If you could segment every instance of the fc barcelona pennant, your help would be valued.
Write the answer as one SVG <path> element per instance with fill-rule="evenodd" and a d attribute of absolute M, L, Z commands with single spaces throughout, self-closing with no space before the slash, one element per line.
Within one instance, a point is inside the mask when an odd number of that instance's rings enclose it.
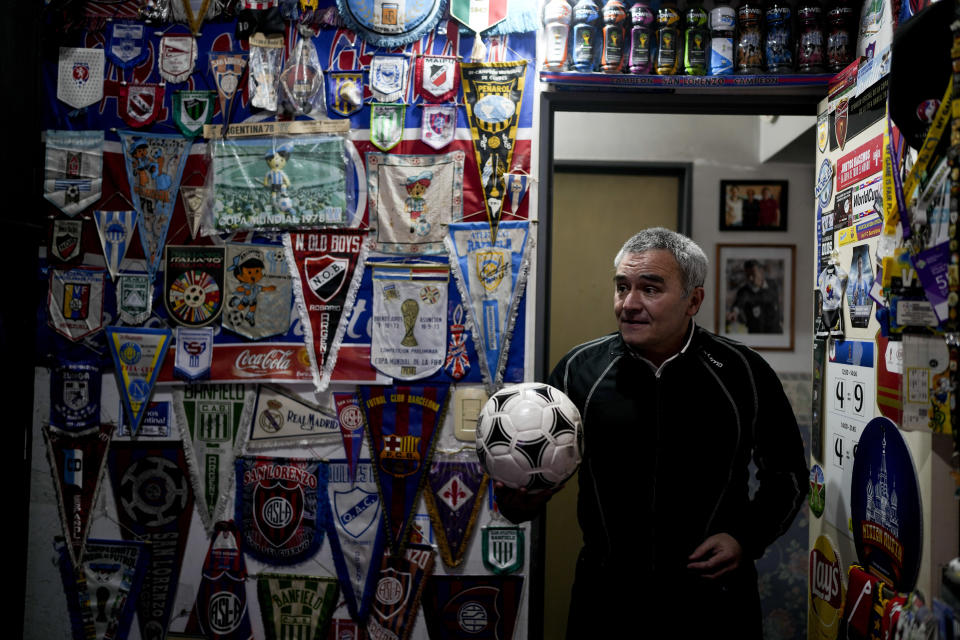
<path fill-rule="evenodd" d="M 267 640 L 325 640 L 332 614 L 337 605 L 339 591 L 337 579 L 325 577 L 260 573 L 257 579 L 257 592 Z"/>
<path fill-rule="evenodd" d="M 105 272 L 101 269 L 85 267 L 77 267 L 69 270 L 50 269 L 50 279 L 47 308 L 49 324 L 61 335 L 72 341 L 77 341 L 102 329 L 103 325 L 103 296 L 105 285 Z"/>
<path fill-rule="evenodd" d="M 434 575 L 427 582 L 424 594 L 424 607 L 429 636 L 433 640 L 455 640 L 465 638 L 481 640 L 511 640 L 513 636 L 522 593 L 523 576 L 457 575 Z"/>
<path fill-rule="evenodd" d="M 102 161 L 104 138 L 104 131 L 61 131 L 49 130 L 45 132 L 46 144 L 45 152 L 44 197 L 69 216 L 76 215 L 100 199 L 102 184 Z"/>
<path fill-rule="evenodd" d="M 182 326 L 194 328 L 208 325 L 219 317 L 223 307 L 225 266 L 224 268 L 224 247 L 191 245 L 193 246 L 166 246 L 165 283 L 164 303 L 172 321 Z"/>
<path fill-rule="evenodd" d="M 107 269 L 112 279 L 116 281 L 120 266 L 131 243 L 137 219 L 137 212 L 132 210 L 110 211 L 94 210 L 94 217 Z"/>
<path fill-rule="evenodd" d="M 366 631 L 371 638 L 387 638 L 397 640 L 408 640 L 412 631 L 416 620 L 425 583 L 432 574 L 436 552 L 429 545 L 409 545 L 403 555 L 384 554 Z"/>
<path fill-rule="evenodd" d="M 426 501 L 436 535 L 442 559 L 447 566 L 456 567 L 462 563 L 483 500 L 483 496 L 488 484 L 487 477 L 478 461 L 454 460 L 438 460 L 431 464 L 427 476 Z"/>
<path fill-rule="evenodd" d="M 194 608 L 187 626 L 188 631 L 200 631 L 208 640 L 253 640 L 245 587 L 247 572 L 237 528 L 234 521 L 222 521 L 216 523 L 208 551 L 202 568 L 201 579 Z"/>
<path fill-rule="evenodd" d="M 119 109 L 121 117 L 128 126 L 138 128 L 149 125 L 157 118 L 162 107 L 165 90 L 164 85 L 150 84 L 137 84 L 132 83 L 121 85 L 118 91 L 120 104 Z"/>
<path fill-rule="evenodd" d="M 402 140 L 403 136 L 405 113 L 405 104 L 370 103 L 370 141 L 378 148 L 384 151 L 388 151 L 397 145 Z"/>
<path fill-rule="evenodd" d="M 457 58 L 450 56 L 421 56 L 417 58 L 415 69 L 415 83 L 423 100 L 432 103 L 443 103 L 455 100 L 459 89 L 459 72 Z"/>
<path fill-rule="evenodd" d="M 123 404 L 130 425 L 131 433 L 136 434 L 146 411 L 153 388 L 173 334 L 169 329 L 111 327 L 106 328 L 108 346 L 113 358 L 115 373 Z"/>
<path fill-rule="evenodd" d="M 216 94 L 211 91 L 195 91 L 181 90 L 173 93 L 172 98 L 172 111 L 173 119 L 184 136 L 191 138 L 195 137 L 201 133 L 205 124 L 211 123 L 214 110 L 214 98 Z"/>
<path fill-rule="evenodd" d="M 330 111 L 341 116 L 348 117 L 360 110 L 363 105 L 364 84 L 362 71 L 332 71 L 327 73 L 327 104 Z"/>
<path fill-rule="evenodd" d="M 75 109 L 80 109 L 99 102 L 103 96 L 105 57 L 103 48 L 78 48 L 60 47 L 59 53 L 57 98 Z"/>

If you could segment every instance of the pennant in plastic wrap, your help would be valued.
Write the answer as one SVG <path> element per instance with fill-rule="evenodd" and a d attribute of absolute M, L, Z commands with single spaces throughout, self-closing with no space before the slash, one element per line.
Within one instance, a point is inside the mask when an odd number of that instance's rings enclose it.
<path fill-rule="evenodd" d="M 416 620 L 425 583 L 432 574 L 436 553 L 433 548 L 427 545 L 416 545 L 410 544 L 402 555 L 384 554 L 366 631 L 371 638 L 386 638 L 398 640 L 408 640 L 412 631 Z"/>
<path fill-rule="evenodd" d="M 371 58 L 369 76 L 370 87 L 375 101 L 387 103 L 403 102 L 406 94 L 408 69 L 408 60 L 404 54 L 376 54 Z"/>
<path fill-rule="evenodd" d="M 369 459 L 358 460 L 353 479 L 350 474 L 348 461 L 344 459 L 334 459 L 329 461 L 329 476 L 327 496 L 327 509 L 330 514 L 327 524 L 327 529 L 337 573 L 348 609 L 353 619 L 361 622 L 365 620 L 373 591 L 385 540 L 381 515 L 382 501 L 378 492 L 372 465 Z"/>
<path fill-rule="evenodd" d="M 355 393 L 338 393 L 333 394 L 345 454 L 348 462 L 348 476 L 351 482 L 355 479 L 356 469 L 363 443 L 365 421 L 362 410 L 359 405 L 358 399 Z"/>
<path fill-rule="evenodd" d="M 105 270 L 87 267 L 77 267 L 69 270 L 49 269 L 50 279 L 47 308 L 49 323 L 59 334 L 75 342 L 102 329 L 104 321 L 103 316 L 103 296 L 105 285 Z"/>
<path fill-rule="evenodd" d="M 332 614 L 337 605 L 339 590 L 337 579 L 325 577 L 260 573 L 257 579 L 257 594 L 267 640 L 325 640 Z"/>
<path fill-rule="evenodd" d="M 130 210 L 109 211 L 95 210 L 94 217 L 103 253 L 106 266 L 112 280 L 116 281 L 122 262 L 131 243 L 138 216 L 136 211 Z"/>
<path fill-rule="evenodd" d="M 465 315 L 462 303 L 457 305 L 453 312 L 453 322 L 449 328 L 450 339 L 446 358 L 443 366 L 448 375 L 455 380 L 460 380 L 466 375 L 470 368 L 470 363 L 466 345 L 467 336 L 468 332 L 464 323 Z"/>
<path fill-rule="evenodd" d="M 71 621 L 73 640 L 125 640 L 128 635 L 141 587 L 150 557 L 149 546 L 141 542 L 88 539 L 83 559 L 79 565 L 72 564 L 66 550 L 66 544 L 61 549 L 59 565 Z"/>
<path fill-rule="evenodd" d="M 72 564 L 76 567 L 83 558 L 84 548 L 89 530 L 91 513 L 96 503 L 102 473 L 113 429 L 109 424 L 75 433 L 68 432 L 49 425 L 42 429 L 56 492 L 61 522 Z"/>
<path fill-rule="evenodd" d="M 164 290 L 164 303 L 171 321 L 182 326 L 194 328 L 208 325 L 218 318 L 223 308 L 225 267 L 224 262 L 225 252 L 223 247 L 190 245 L 191 246 L 176 246 L 168 245 L 165 249 Z"/>
<path fill-rule="evenodd" d="M 106 327 L 108 346 L 113 358 L 115 373 L 122 401 L 132 434 L 136 435 L 142 420 L 173 334 L 169 329 L 122 327 Z"/>
<path fill-rule="evenodd" d="M 142 585 L 142 594 L 136 604 L 141 638 L 162 638 L 166 634 L 179 581 L 179 577 L 193 509 L 193 499 L 182 447 L 179 441 L 126 442 L 117 440 L 111 444 L 108 462 L 121 532 L 125 538 L 150 543 L 151 557 Z"/>
<path fill-rule="evenodd" d="M 164 85 L 152 84 L 142 84 L 131 83 L 122 84 L 118 90 L 119 98 L 119 111 L 122 119 L 129 127 L 138 128 L 146 126 L 154 122 L 162 109 L 165 90 Z"/>
<path fill-rule="evenodd" d="M 287 333 L 290 327 L 293 281 L 281 246 L 269 245 L 227 244 L 226 249 L 226 307 L 222 317 L 222 326 L 244 337 L 254 340 Z"/>
<path fill-rule="evenodd" d="M 100 199 L 102 188 L 102 163 L 104 131 L 71 131 L 49 130 L 45 132 L 46 141 L 45 152 L 45 165 L 43 189 L 45 198 L 69 216 L 76 215 Z"/>
<path fill-rule="evenodd" d="M 49 220 L 49 239 L 47 256 L 50 263 L 66 266 L 74 265 L 81 262 L 83 248 L 84 224 L 85 218 L 82 216 L 75 219 L 65 219 L 51 216 Z"/>
<path fill-rule="evenodd" d="M 367 182 L 370 219 L 376 233 L 374 249 L 384 252 L 406 254 L 434 254 L 443 252 L 444 227 L 462 215 L 463 170 L 465 155 L 461 150 L 441 155 L 394 155 L 375 153 L 367 153 Z"/>
<path fill-rule="evenodd" d="M 318 391 L 324 391 L 329 383 L 346 327 L 344 317 L 352 305 L 361 281 L 367 252 L 365 231 L 315 231 L 317 232 L 289 233 L 283 237 L 289 269 L 297 274 L 294 280 L 294 288 L 305 334 L 307 350 L 310 356 L 314 383 Z"/>
<path fill-rule="evenodd" d="M 163 250 L 176 199 L 177 192 L 192 141 L 177 134 L 160 134 L 120 131 L 128 180 L 135 210 L 139 212 L 139 235 L 150 277 L 153 281 L 163 255 Z"/>
<path fill-rule="evenodd" d="M 281 387 L 265 385 L 259 387 L 247 447 L 249 451 L 288 446 L 308 446 L 314 444 L 336 442 L 340 440 L 340 428 L 336 417 L 320 407 L 306 401 Z"/>
<path fill-rule="evenodd" d="M 144 323 L 150 316 L 152 312 L 153 290 L 149 276 L 145 274 L 123 274 L 117 278 L 116 291 L 117 308 L 121 321 L 127 325 L 139 325 Z"/>
<path fill-rule="evenodd" d="M 322 115 L 325 111 L 325 96 L 321 93 L 324 83 L 323 72 L 316 49 L 311 38 L 300 36 L 297 40 L 280 76 L 279 82 L 285 102 L 294 115 L 305 115 L 314 112 Z"/>
<path fill-rule="evenodd" d="M 370 103 L 370 142 L 383 151 L 388 151 L 396 146 L 403 139 L 405 116 L 405 104 Z"/>
<path fill-rule="evenodd" d="M 326 461 L 290 458 L 244 457 L 237 458 L 236 522 L 240 523 L 245 551 L 258 561 L 274 565 L 289 565 L 303 562 L 315 554 L 323 540 L 325 513 L 321 508 L 320 496 L 327 492 L 327 465 Z"/>
<path fill-rule="evenodd" d="M 105 49 L 106 58 L 115 65 L 123 69 L 130 69 L 144 62 L 150 53 L 149 48 L 146 43 L 146 25 L 139 22 L 110 22 L 107 26 L 107 43 Z"/>
<path fill-rule="evenodd" d="M 370 450 L 375 462 L 374 469 L 378 487 L 384 502 L 384 513 L 389 535 L 388 542 L 393 553 L 399 553 L 405 548 L 412 521 L 412 513 L 419 503 L 425 473 L 431 462 L 437 433 L 440 429 L 445 412 L 449 386 L 428 386 L 358 387 L 366 421 Z"/>
<path fill-rule="evenodd" d="M 508 355 L 511 336 L 519 302 L 523 293 L 529 269 L 529 253 L 533 244 L 528 221 L 506 221 L 500 224 L 500 232 L 494 245 L 489 227 L 484 223 L 454 223 L 449 226 L 449 235 L 446 240 L 461 297 L 469 306 L 472 323 L 471 329 L 485 384 L 490 394 L 502 384 L 503 371 Z"/>
<path fill-rule="evenodd" d="M 180 90 L 172 93 L 172 116 L 177 126 L 185 137 L 192 138 L 201 134 L 204 126 L 212 121 L 214 106 L 215 92 L 207 91 Z"/>
<path fill-rule="evenodd" d="M 372 263 L 373 303 L 370 362 L 372 366 L 386 375 L 399 380 L 413 380 L 427 377 L 439 371 L 445 360 L 446 336 L 447 288 L 450 276 L 447 264 L 415 265 Z"/>
<path fill-rule="evenodd" d="M 229 124 L 234 98 L 238 89 L 247 64 L 247 53 L 214 53 L 210 52 L 209 57 L 210 65 L 214 78 L 214 84 L 219 96 L 221 116 L 223 121 L 223 131 L 226 131 Z"/>
<path fill-rule="evenodd" d="M 464 91 L 464 103 L 474 145 L 475 154 L 488 220 L 495 239 L 502 212 L 504 199 L 508 196 L 503 176 L 512 169 L 512 158 L 523 94 L 526 65 L 526 60 L 509 62 L 483 63 L 461 63 L 461 73 Z"/>
<path fill-rule="evenodd" d="M 237 529 L 233 520 L 217 522 L 203 566 L 196 601 L 187 626 L 188 632 L 199 631 L 209 640 L 253 640 L 245 586 L 247 572 Z"/>
<path fill-rule="evenodd" d="M 272 112 L 276 112 L 278 108 L 278 85 L 281 68 L 281 61 L 283 54 L 283 36 L 265 37 L 260 34 L 254 34 L 249 41 L 249 56 L 248 61 L 249 67 L 247 93 L 252 107 Z"/>
<path fill-rule="evenodd" d="M 339 116 L 348 117 L 360 110 L 363 105 L 364 84 L 362 71 L 332 71 L 327 73 L 327 97 L 328 109 Z"/>
<path fill-rule="evenodd" d="M 433 640 L 453 640 L 465 638 L 475 638 L 479 640 L 509 640 L 513 638 L 522 592 L 523 576 L 459 575 L 433 575 L 427 582 L 424 594 L 424 607 L 429 636 Z"/>
<path fill-rule="evenodd" d="M 457 105 L 431 104 L 423 104 L 422 108 L 421 141 L 433 148 L 439 150 L 450 144 L 455 136 L 458 118 Z"/>
<path fill-rule="evenodd" d="M 244 447 L 247 425 L 251 419 L 254 397 L 253 389 L 240 383 L 176 386 L 173 391 L 174 412 L 181 432 L 193 489 L 200 517 L 207 531 L 212 531 L 215 522 L 225 517 L 230 505 L 229 496 L 235 470 L 235 460 Z"/>
<path fill-rule="evenodd" d="M 417 58 L 415 66 L 415 83 L 423 100 L 432 103 L 441 103 L 455 101 L 459 88 L 459 74 L 457 58 L 452 56 L 428 56 L 424 55 Z"/>
<path fill-rule="evenodd" d="M 478 461 L 448 460 L 437 460 L 432 463 L 427 474 L 426 504 L 431 517 L 442 559 L 447 566 L 454 567 L 461 565 L 468 546 L 488 482 L 484 471 Z"/>
<path fill-rule="evenodd" d="M 193 186 L 181 185 L 180 192 L 183 207 L 192 239 L 195 239 L 200 226 L 201 220 L 211 207 L 211 195 L 210 190 L 203 186 Z"/>
<path fill-rule="evenodd" d="M 58 365 L 52 369 L 50 381 L 50 425 L 71 432 L 80 431 L 98 426 L 100 418 L 101 372 L 99 366 L 94 361 L 68 361 L 61 359 Z"/>
<path fill-rule="evenodd" d="M 99 102 L 103 96 L 105 57 L 103 48 L 80 48 L 60 47 L 58 69 L 57 98 L 75 109 L 80 109 Z"/>
<path fill-rule="evenodd" d="M 190 382 L 208 379 L 210 375 L 214 338 L 214 331 L 212 327 L 190 328 L 177 326 L 176 331 L 174 373 L 178 378 Z"/>
<path fill-rule="evenodd" d="M 160 75 L 168 82 L 174 84 L 185 82 L 193 72 L 198 52 L 196 39 L 192 35 L 176 34 L 165 34 L 160 39 L 157 65 Z"/>

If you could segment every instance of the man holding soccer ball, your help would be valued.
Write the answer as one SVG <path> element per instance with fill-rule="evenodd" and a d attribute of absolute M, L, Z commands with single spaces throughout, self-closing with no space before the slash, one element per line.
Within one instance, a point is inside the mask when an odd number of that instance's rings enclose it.
<path fill-rule="evenodd" d="M 694 319 L 703 301 L 707 259 L 701 248 L 688 238 L 663 228 L 645 229 L 628 240 L 616 257 L 614 308 L 620 330 L 574 348 L 557 365 L 547 382 L 567 394 L 579 409 L 583 420 L 584 452 L 579 477 L 578 517 L 585 545 L 579 553 L 566 637 L 713 637 L 762 638 L 761 617 L 754 560 L 788 528 L 806 497 L 808 472 L 796 420 L 776 374 L 756 352 L 736 342 L 716 336 L 695 324 Z M 552 493 L 511 490 L 497 483 L 497 500 L 503 515 L 516 522 L 534 517 Z M 760 486 L 751 498 L 748 488 L 748 465 L 753 458 Z M 673 630 L 668 636 L 653 631 L 666 625 Z"/>

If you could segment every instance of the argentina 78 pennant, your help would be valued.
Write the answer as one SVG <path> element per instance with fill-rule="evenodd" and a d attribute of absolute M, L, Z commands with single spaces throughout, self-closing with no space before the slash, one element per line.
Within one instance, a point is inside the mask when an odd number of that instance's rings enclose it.
<path fill-rule="evenodd" d="M 48 130 L 45 134 L 45 164 L 43 189 L 45 198 L 69 216 L 74 216 L 99 200 L 102 192 L 102 162 L 104 139 L 104 131 L 70 131 Z"/>
<path fill-rule="evenodd" d="M 168 329 L 152 328 L 118 327 L 111 326 L 106 328 L 108 346 L 113 359 L 115 374 L 124 408 L 132 432 L 135 436 L 142 421 L 159 372 L 174 333 Z"/>
<path fill-rule="evenodd" d="M 201 579 L 194 606 L 186 628 L 188 633 L 200 632 L 206 638 L 214 640 L 254 640 L 247 603 L 246 586 L 247 572 L 241 543 L 235 522 L 231 520 L 216 523 L 201 573 Z"/>
<path fill-rule="evenodd" d="M 337 606 L 339 591 L 337 579 L 331 577 L 261 573 L 257 578 L 257 594 L 267 640 L 323 640 L 327 638 L 327 632 L 333 611 Z"/>

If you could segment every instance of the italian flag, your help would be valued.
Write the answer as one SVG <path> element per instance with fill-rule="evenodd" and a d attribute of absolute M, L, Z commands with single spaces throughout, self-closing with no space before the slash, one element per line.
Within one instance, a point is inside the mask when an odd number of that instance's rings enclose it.
<path fill-rule="evenodd" d="M 451 0 L 450 11 L 451 16 L 475 32 L 479 33 L 492 27 L 505 19 L 507 12 L 507 0 Z"/>

